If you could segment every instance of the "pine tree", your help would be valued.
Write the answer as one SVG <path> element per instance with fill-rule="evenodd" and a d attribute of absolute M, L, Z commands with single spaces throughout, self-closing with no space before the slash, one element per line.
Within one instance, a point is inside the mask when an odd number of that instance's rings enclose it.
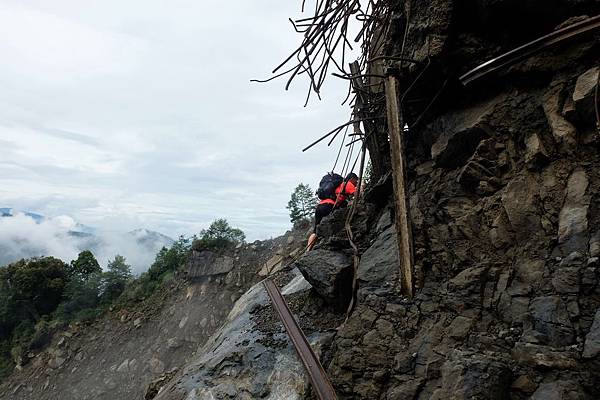
<path fill-rule="evenodd" d="M 113 260 L 108 263 L 106 272 L 104 272 L 104 285 L 103 300 L 106 302 L 110 302 L 122 293 L 127 283 L 132 278 L 131 270 L 131 266 L 126 262 L 126 258 L 120 255 L 116 255 Z"/>
<path fill-rule="evenodd" d="M 309 185 L 307 185 L 300 183 L 295 189 L 291 195 L 291 198 L 286 208 L 290 211 L 290 219 L 292 223 L 294 223 L 303 219 L 309 219 L 314 212 L 314 209 L 317 204 L 317 199 Z"/>
<path fill-rule="evenodd" d="M 70 271 L 73 276 L 79 279 L 85 279 L 90 276 L 96 273 L 100 273 L 102 270 L 98 262 L 91 251 L 86 250 L 81 252 L 80 252 L 76 260 L 71 261 L 70 267 Z"/>

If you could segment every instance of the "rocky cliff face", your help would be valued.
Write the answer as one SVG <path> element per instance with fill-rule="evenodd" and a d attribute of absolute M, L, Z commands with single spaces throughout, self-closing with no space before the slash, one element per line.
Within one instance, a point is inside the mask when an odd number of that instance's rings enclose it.
<path fill-rule="evenodd" d="M 383 180 L 367 195 L 353 226 L 361 253 L 356 307 L 345 324 L 330 323 L 325 327 L 339 327 L 320 349 L 322 358 L 341 399 L 599 399 L 600 325 L 600 294 L 599 279 L 600 231 L 598 134 L 593 107 L 598 75 L 599 36 L 590 36 L 541 53 L 469 89 L 461 88 L 452 78 L 494 55 L 549 32 L 568 18 L 598 12 L 598 2 L 559 2 L 552 8 L 546 2 L 468 1 L 413 2 L 410 13 L 406 54 L 429 65 L 409 96 L 426 100 L 407 103 L 404 115 L 411 131 L 407 134 L 408 180 L 418 287 L 414 299 L 406 299 L 398 294 L 398 264 L 389 179 Z M 249 293 L 244 321 L 251 321 L 246 332 L 235 330 L 235 344 L 225 344 L 227 330 L 240 324 L 239 312 L 229 318 L 230 324 L 202 353 L 206 355 L 188 366 L 157 399 L 252 398 L 284 399 L 280 385 L 290 388 L 288 377 L 278 381 L 276 363 L 265 369 L 251 357 L 288 357 L 290 352 L 275 344 L 281 337 L 281 328 L 260 338 L 269 345 L 256 350 L 255 335 L 264 335 L 264 321 L 250 317 L 266 302 L 260 285 Z M 343 231 L 343 211 L 323 221 L 319 231 L 324 240 L 311 252 L 294 263 L 314 288 L 306 291 L 305 304 L 315 296 L 325 301 L 315 311 L 334 320 L 348 300 L 348 280 L 352 253 Z M 404 3 L 399 5 L 387 46 L 398 54 L 406 21 Z M 403 82 L 410 82 L 423 71 L 416 66 L 400 70 Z M 315 307 L 295 307 L 300 322 L 308 319 Z M 326 333 L 318 325 L 304 324 L 308 334 L 315 338 Z M 306 386 L 294 383 L 299 394 L 306 393 Z M 438 98 L 431 107 L 425 108 L 433 96 Z M 274 275 L 281 280 L 287 271 Z M 513 30 L 508 25 L 522 23 Z"/>
<path fill-rule="evenodd" d="M 408 13 L 399 1 L 386 44 L 390 54 L 398 54 L 407 20 L 409 26 L 405 52 L 428 67 L 407 66 L 399 72 L 405 85 L 419 77 L 404 105 L 407 132 L 408 188 L 415 255 L 417 288 L 413 300 L 399 295 L 399 272 L 390 179 L 384 178 L 366 193 L 352 225 L 361 256 L 356 278 L 358 283 L 356 307 L 345 322 L 344 311 L 351 297 L 352 251 L 344 232 L 345 210 L 337 211 L 323 221 L 318 231 L 322 239 L 315 249 L 288 266 L 294 246 L 281 242 L 285 250 L 242 265 L 236 259 L 197 254 L 189 264 L 189 277 L 199 279 L 164 308 L 154 324 L 143 320 L 137 329 L 133 320 L 122 324 L 145 339 L 130 344 L 110 327 L 104 336 L 85 336 L 66 350 L 57 342 L 50 354 L 18 376 L 4 398 L 87 398 L 127 398 L 140 395 L 152 377 L 160 376 L 145 394 L 146 399 L 167 400 L 222 399 L 313 399 L 308 381 L 259 280 L 268 275 L 278 283 L 298 320 L 317 351 L 341 399 L 600 399 L 600 173 L 599 138 L 593 109 L 598 82 L 599 38 L 592 36 L 557 47 L 519 63 L 503 73 L 465 90 L 453 78 L 489 58 L 549 31 L 569 18 L 599 12 L 596 1 L 472 1 L 414 1 Z M 93 357 L 84 369 L 76 360 Z M 171 338 L 184 345 L 170 347 Z"/>

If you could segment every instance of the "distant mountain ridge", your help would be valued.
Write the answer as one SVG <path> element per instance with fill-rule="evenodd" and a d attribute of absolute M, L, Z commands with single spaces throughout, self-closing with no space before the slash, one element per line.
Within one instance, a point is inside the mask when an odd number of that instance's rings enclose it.
<path fill-rule="evenodd" d="M 51 255 L 62 259 L 67 262 L 79 252 L 85 250 L 91 250 L 103 265 L 111 258 L 118 254 L 125 256 L 134 267 L 134 271 L 139 272 L 146 270 L 152 262 L 157 252 L 164 247 L 170 247 L 176 241 L 170 237 L 159 232 L 143 228 L 139 228 L 126 232 L 104 232 L 92 227 L 80 223 L 67 216 L 49 217 L 33 212 L 19 210 L 9 207 L 0 207 L 0 224 L 4 218 L 10 219 L 22 216 L 30 218 L 35 224 L 8 223 L 3 225 L 3 232 L 0 232 L 0 266 L 25 258 L 45 256 Z"/>

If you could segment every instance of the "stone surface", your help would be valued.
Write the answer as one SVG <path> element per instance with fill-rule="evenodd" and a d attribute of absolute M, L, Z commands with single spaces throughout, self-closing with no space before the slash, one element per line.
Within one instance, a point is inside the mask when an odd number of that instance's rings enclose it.
<path fill-rule="evenodd" d="M 577 114 L 578 120 L 583 122 L 591 126 L 595 126 L 596 118 L 594 104 L 595 91 L 598 81 L 599 67 L 594 67 L 589 69 L 577 78 L 576 84 L 572 96 L 573 103 Z"/>
<path fill-rule="evenodd" d="M 199 278 L 209 276 L 225 274 L 231 271 L 234 266 L 234 258 L 227 256 L 220 256 L 213 252 L 209 251 L 193 251 L 190 259 L 188 263 L 188 276 L 191 278 Z"/>
<path fill-rule="evenodd" d="M 239 398 L 243 399 L 266 398 L 274 400 L 300 400 L 308 390 L 309 384 L 302 365 L 283 331 L 278 328 L 274 330 L 265 330 L 258 325 L 257 312 L 268 306 L 270 302 L 262 284 L 257 284 L 242 296 L 236 303 L 222 328 L 200 349 L 198 359 L 180 374 L 153 399 L 159 400 L 180 398 L 201 399 Z M 291 296 L 305 292 L 309 289 L 303 276 L 299 274 L 281 291 Z M 318 354 L 326 339 L 331 337 L 331 333 L 319 333 L 308 338 Z"/>
<path fill-rule="evenodd" d="M 589 332 L 586 336 L 584 346 L 583 357 L 587 358 L 591 358 L 596 357 L 600 354 L 600 310 L 599 308 L 595 315 L 594 320 Z"/>
<path fill-rule="evenodd" d="M 536 383 L 531 380 L 529 376 L 525 375 L 521 375 L 512 383 L 511 388 L 515 390 L 530 394 L 534 392 L 538 386 Z"/>
<path fill-rule="evenodd" d="M 443 119 L 435 122 L 428 127 L 437 138 L 431 148 L 431 158 L 435 161 L 435 165 L 439 167 L 450 168 L 454 168 L 464 162 L 471 156 L 482 139 L 490 135 L 489 128 L 486 122 L 497 103 L 502 100 L 499 98 L 494 98 L 469 109 L 469 110 L 447 116 Z"/>
<path fill-rule="evenodd" d="M 527 151 L 525 157 L 525 161 L 532 166 L 539 166 L 545 164 L 549 158 L 549 154 L 544 145 L 541 139 L 539 134 L 536 132 L 531 132 L 527 137 L 525 141 Z"/>
<path fill-rule="evenodd" d="M 349 255 L 342 253 L 324 249 L 314 249 L 297 260 L 295 264 L 307 280 L 320 295 L 330 303 L 343 308 L 350 301 L 353 274 L 352 259 Z"/>
<path fill-rule="evenodd" d="M 566 190 L 566 197 L 562 208 L 559 215 L 558 228 L 558 241 L 562 244 L 565 251 L 569 253 L 573 251 L 586 251 L 588 246 L 587 239 L 587 234 L 588 224 L 587 215 L 590 202 L 590 196 L 586 194 L 589 183 L 587 173 L 581 169 L 576 169 L 569 177 Z"/>
<path fill-rule="evenodd" d="M 444 399 L 471 399 L 476 398 L 496 400 L 506 399 L 505 394 L 509 389 L 511 381 L 511 372 L 507 365 L 499 360 L 493 359 L 480 355 L 455 350 L 452 353 L 449 360 L 444 363 L 441 369 L 441 388 L 434 391 L 431 399 L 441 400 Z"/>
<path fill-rule="evenodd" d="M 501 198 L 503 206 L 505 210 L 512 229 L 516 232 L 518 237 L 525 237 L 540 232 L 541 221 L 538 209 L 539 195 L 539 188 L 537 182 L 531 175 L 515 178 L 508 184 Z"/>
<path fill-rule="evenodd" d="M 569 122 L 562 116 L 561 101 L 561 94 L 562 87 L 557 87 L 549 91 L 546 95 L 543 101 L 543 109 L 555 140 L 564 151 L 573 151 L 577 143 L 577 131 L 574 125 Z"/>
<path fill-rule="evenodd" d="M 520 342 L 515 345 L 512 351 L 513 358 L 519 362 L 534 367 L 565 369 L 569 369 L 576 368 L 577 364 L 577 354 L 566 351 L 559 351 L 547 346 L 543 346 L 527 343 Z"/>
<path fill-rule="evenodd" d="M 546 382 L 541 384 L 531 397 L 531 400 L 583 400 L 586 398 L 582 392 L 581 387 L 576 382 L 570 381 L 557 380 L 552 382 Z"/>
<path fill-rule="evenodd" d="M 399 272 L 398 249 L 395 230 L 394 226 L 390 224 L 379 234 L 374 242 L 364 253 L 361 258 L 358 268 L 358 277 L 361 288 L 372 287 L 382 291 L 387 290 L 387 282 L 396 282 Z"/>
<path fill-rule="evenodd" d="M 559 296 L 545 296 L 534 298 L 529 307 L 529 312 L 531 319 L 531 327 L 524 335 L 532 340 L 536 340 L 553 346 L 566 346 L 572 344 L 574 340 L 574 331 L 565 305 Z"/>
<path fill-rule="evenodd" d="M 579 268 L 575 267 L 562 267 L 556 270 L 552 279 L 552 284 L 557 293 L 566 294 L 572 293 L 573 294 L 579 292 Z"/>

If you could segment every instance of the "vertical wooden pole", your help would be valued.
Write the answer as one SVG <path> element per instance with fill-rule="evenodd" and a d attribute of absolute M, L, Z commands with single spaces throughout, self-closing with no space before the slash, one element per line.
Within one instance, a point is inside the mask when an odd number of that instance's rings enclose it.
<path fill-rule="evenodd" d="M 386 77 L 385 85 L 387 116 L 389 135 L 395 205 L 395 224 L 399 251 L 401 292 L 412 299 L 413 293 L 413 269 L 411 235 L 406 194 L 405 181 L 405 165 L 403 143 L 402 139 L 403 127 L 401 112 L 398 105 L 397 88 L 397 78 L 391 74 Z"/>

